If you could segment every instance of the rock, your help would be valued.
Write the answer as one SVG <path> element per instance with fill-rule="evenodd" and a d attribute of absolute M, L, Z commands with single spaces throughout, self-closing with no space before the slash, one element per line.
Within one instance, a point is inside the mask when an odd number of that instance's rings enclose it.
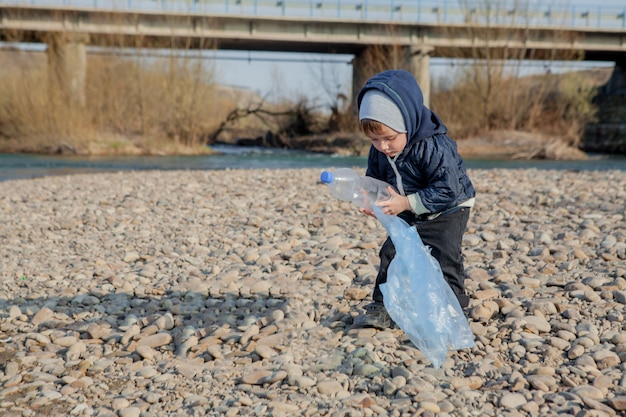
<path fill-rule="evenodd" d="M 597 365 L 598 369 L 602 369 L 613 368 L 617 367 L 621 362 L 619 356 L 614 352 L 607 349 L 603 349 L 598 351 L 594 352 L 592 356 Z"/>
<path fill-rule="evenodd" d="M 48 321 L 52 319 L 54 314 L 52 310 L 46 307 L 43 307 L 34 315 L 31 321 L 32 325 L 39 325 Z"/>
<path fill-rule="evenodd" d="M 545 318 L 538 316 L 533 315 L 529 316 L 522 317 L 528 327 L 540 333 L 549 333 L 551 329 L 551 326 Z"/>
<path fill-rule="evenodd" d="M 625 411 L 626 409 L 626 396 L 622 395 L 616 397 L 607 399 L 607 402 L 610 407 L 617 411 Z"/>
<path fill-rule="evenodd" d="M 172 340 L 172 336 L 168 333 L 159 333 L 148 336 L 139 339 L 137 343 L 138 346 L 147 346 L 152 348 L 164 346 L 169 344 Z"/>
<path fill-rule="evenodd" d="M 139 417 L 141 413 L 141 409 L 137 407 L 127 407 L 129 408 L 122 409 L 118 411 L 119 417 Z"/>
<path fill-rule="evenodd" d="M 511 408 L 516 409 L 527 403 L 527 401 L 523 394 L 515 393 L 509 393 L 511 394 L 506 394 L 500 399 L 499 404 L 502 407 Z"/>
<path fill-rule="evenodd" d="M 287 378 L 287 373 L 283 371 L 271 371 L 263 369 L 258 369 L 249 372 L 245 372 L 241 379 L 243 383 L 255 385 L 262 385 L 268 383 L 272 383 Z"/>
<path fill-rule="evenodd" d="M 589 385 L 581 385 L 570 390 L 570 392 L 582 398 L 589 398 L 595 400 L 603 400 L 604 396 L 601 391 L 594 387 Z"/>
<path fill-rule="evenodd" d="M 138 345 L 136 349 L 136 353 L 140 355 L 143 358 L 150 361 L 150 360 L 154 359 L 156 353 L 150 346 L 146 345 Z"/>
<path fill-rule="evenodd" d="M 342 386 L 338 381 L 330 380 L 322 381 L 317 383 L 316 387 L 318 392 L 323 395 L 331 395 L 343 390 Z"/>
<path fill-rule="evenodd" d="M 554 392 L 559 387 L 555 378 L 549 375 L 530 375 L 526 378 L 530 385 L 534 388 L 546 392 Z"/>
<path fill-rule="evenodd" d="M 345 299 L 350 300 L 362 300 L 366 298 L 370 293 L 371 292 L 364 288 L 346 288 L 344 291 L 343 295 Z"/>
<path fill-rule="evenodd" d="M 442 368 L 434 369 L 427 357 L 414 346 L 401 329 L 349 329 L 354 319 L 370 299 L 378 265 L 377 253 L 385 235 L 376 219 L 360 216 L 351 203 L 334 200 L 317 181 L 319 170 L 156 171 L 92 174 L 0 182 L 0 313 L 0 415 L 176 416 L 181 415 L 389 415 L 456 416 L 485 415 L 536 416 L 548 413 L 572 415 L 620 415 L 624 413 L 626 343 L 621 306 L 626 305 L 625 229 L 626 173 L 622 171 L 512 170 L 469 170 L 479 194 L 463 242 L 470 306 L 466 312 L 477 346 L 448 353 Z"/>

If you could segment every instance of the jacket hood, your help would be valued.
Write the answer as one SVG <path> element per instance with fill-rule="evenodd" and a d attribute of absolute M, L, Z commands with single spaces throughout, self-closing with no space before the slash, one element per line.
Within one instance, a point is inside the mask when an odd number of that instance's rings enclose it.
<path fill-rule="evenodd" d="M 438 116 L 424 105 L 423 94 L 413 75 L 407 71 L 403 70 L 388 70 L 377 74 L 368 80 L 357 96 L 357 103 L 359 110 L 365 92 L 371 89 L 376 89 L 381 91 L 390 97 L 398 106 L 404 118 L 405 124 L 407 131 L 407 139 L 409 143 L 417 141 L 438 134 L 447 132 L 447 128 Z"/>

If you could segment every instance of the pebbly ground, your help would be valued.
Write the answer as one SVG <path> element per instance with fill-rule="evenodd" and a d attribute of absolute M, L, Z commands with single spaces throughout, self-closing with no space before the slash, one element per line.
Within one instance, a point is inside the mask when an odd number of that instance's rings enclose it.
<path fill-rule="evenodd" d="M 467 315 L 477 343 L 474 348 L 450 352 L 443 366 L 436 370 L 399 330 L 349 330 L 351 322 L 369 300 L 377 265 L 377 251 L 386 234 L 376 220 L 360 215 L 352 204 L 333 199 L 319 179 L 319 169 L 257 170 L 138 172 L 64 176 L 0 182 L 0 415 L 5 416 L 473 416 L 617 416 L 626 413 L 626 334 L 624 320 L 626 305 L 626 172 L 581 172 L 525 170 L 469 170 L 479 195 L 464 242 L 471 305 Z"/>

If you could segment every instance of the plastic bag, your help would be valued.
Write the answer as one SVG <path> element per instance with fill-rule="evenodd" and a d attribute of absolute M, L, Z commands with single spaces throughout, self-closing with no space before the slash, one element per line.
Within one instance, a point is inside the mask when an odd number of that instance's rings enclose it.
<path fill-rule="evenodd" d="M 423 243 L 416 229 L 397 216 L 383 214 L 380 208 L 374 206 L 374 213 L 386 229 L 396 248 L 396 254 L 388 269 L 387 282 L 380 286 L 383 296 L 384 304 L 390 316 L 407 335 L 412 342 L 431 362 L 436 369 L 442 366 L 449 349 L 461 349 L 475 346 L 473 333 L 454 293 L 445 280 L 438 262 Z"/>

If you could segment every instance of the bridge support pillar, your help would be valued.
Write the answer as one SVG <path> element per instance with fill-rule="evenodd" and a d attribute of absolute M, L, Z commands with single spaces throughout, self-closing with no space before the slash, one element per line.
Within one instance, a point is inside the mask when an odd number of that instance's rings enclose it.
<path fill-rule="evenodd" d="M 356 110 L 356 96 L 367 80 L 378 72 L 387 69 L 405 69 L 414 75 L 423 92 L 424 104 L 429 107 L 430 101 L 430 54 L 434 48 L 422 45 L 413 47 L 383 47 L 379 46 L 367 48 L 360 54 L 356 55 L 352 62 L 353 68 L 353 74 L 352 91 L 353 103 L 352 107 Z"/>
<path fill-rule="evenodd" d="M 357 106 L 356 98 L 359 92 L 369 78 L 374 75 L 371 69 L 368 61 L 369 59 L 369 55 L 366 50 L 366 53 L 356 55 L 352 61 L 352 106 L 356 112 Z"/>
<path fill-rule="evenodd" d="M 430 79 L 430 54 L 434 48 L 421 46 L 422 47 L 411 47 L 409 61 L 409 70 L 415 77 L 422 91 L 424 100 L 424 106 L 430 107 L 431 80 Z"/>
<path fill-rule="evenodd" d="M 85 90 L 86 80 L 86 69 L 87 65 L 86 54 L 86 50 L 87 36 L 81 35 L 55 34 L 49 36 L 46 42 L 47 46 L 48 67 L 50 81 L 52 86 L 63 95 L 64 101 L 70 105 L 84 106 L 86 102 Z"/>
<path fill-rule="evenodd" d="M 581 146 L 584 151 L 598 153 L 614 153 L 626 155 L 626 106 L 623 104 L 626 103 L 626 60 L 616 63 L 611 77 L 608 82 L 604 85 L 594 100 L 598 110 L 598 121 L 586 126 Z"/>

